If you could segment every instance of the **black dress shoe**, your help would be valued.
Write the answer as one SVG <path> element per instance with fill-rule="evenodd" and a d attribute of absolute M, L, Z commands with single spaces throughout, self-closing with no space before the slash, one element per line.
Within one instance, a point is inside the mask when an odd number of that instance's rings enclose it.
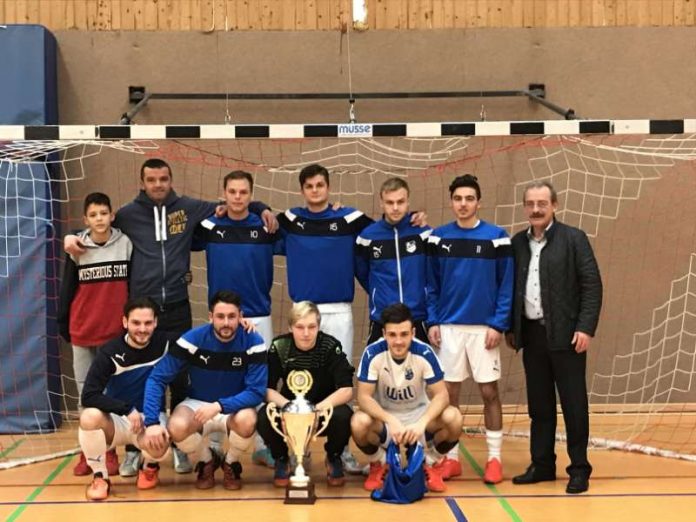
<path fill-rule="evenodd" d="M 585 492 L 589 489 L 589 478 L 585 476 L 581 475 L 570 476 L 566 489 L 566 493 L 571 494 L 577 494 Z"/>
<path fill-rule="evenodd" d="M 530 465 L 524 473 L 513 477 L 512 482 L 517 485 L 532 484 L 545 481 L 552 481 L 556 480 L 555 472 L 541 471 L 533 465 Z"/>

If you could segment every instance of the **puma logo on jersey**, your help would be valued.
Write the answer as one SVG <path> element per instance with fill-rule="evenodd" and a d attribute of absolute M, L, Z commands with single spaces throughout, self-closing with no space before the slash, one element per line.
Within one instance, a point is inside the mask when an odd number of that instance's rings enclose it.
<path fill-rule="evenodd" d="M 442 244 L 441 247 L 449 253 L 451 253 L 450 252 L 452 245 L 453 244 Z"/>
<path fill-rule="evenodd" d="M 216 234 L 217 234 L 222 238 L 224 239 L 225 233 L 225 231 L 223 230 L 216 230 Z"/>
<path fill-rule="evenodd" d="M 209 361 L 211 355 L 205 356 L 201 354 L 199 355 L 199 359 L 200 359 L 207 365 Z"/>
<path fill-rule="evenodd" d="M 115 354 L 114 357 L 121 360 L 121 362 L 124 362 L 125 364 L 125 354 Z"/>
<path fill-rule="evenodd" d="M 305 230 L 305 228 L 306 222 L 302 221 L 299 221 L 295 224 L 297 224 L 297 226 L 303 230 Z"/>

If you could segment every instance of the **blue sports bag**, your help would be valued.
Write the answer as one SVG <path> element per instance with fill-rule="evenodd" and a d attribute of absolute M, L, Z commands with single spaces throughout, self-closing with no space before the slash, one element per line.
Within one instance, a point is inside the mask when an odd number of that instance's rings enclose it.
<path fill-rule="evenodd" d="M 409 446 L 406 453 L 407 465 L 402 468 L 399 446 L 392 441 L 387 448 L 386 461 L 388 469 L 382 489 L 373 491 L 371 495 L 372 500 L 398 504 L 406 504 L 414 502 L 423 498 L 426 491 L 426 484 L 425 473 L 423 468 L 425 459 L 423 446 L 419 443 Z"/>

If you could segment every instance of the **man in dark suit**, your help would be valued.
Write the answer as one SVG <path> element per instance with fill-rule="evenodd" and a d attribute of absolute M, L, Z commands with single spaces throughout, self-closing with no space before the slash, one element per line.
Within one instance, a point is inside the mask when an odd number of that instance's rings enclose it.
<path fill-rule="evenodd" d="M 587 351 L 597 326 L 602 302 L 602 284 L 597 263 L 586 235 L 582 230 L 561 223 L 554 218 L 558 204 L 556 191 L 549 182 L 534 182 L 525 188 L 523 208 L 531 226 L 513 237 L 512 243 L 516 264 L 515 294 L 513 308 L 513 331 L 507 334 L 507 343 L 518 350 L 522 349 L 526 379 L 529 415 L 531 419 L 530 449 L 532 462 L 524 473 L 513 478 L 513 484 L 528 484 L 555 479 L 556 388 L 560 398 L 567 434 L 567 449 L 571 462 L 567 469 L 570 479 L 565 492 L 575 494 L 587 491 L 592 468 L 587 458 L 589 431 L 588 403 L 585 376 Z"/>

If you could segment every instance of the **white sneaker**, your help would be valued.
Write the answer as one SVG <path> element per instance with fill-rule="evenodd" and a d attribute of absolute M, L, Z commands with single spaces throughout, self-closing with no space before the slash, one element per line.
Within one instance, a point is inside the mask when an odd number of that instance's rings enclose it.
<path fill-rule="evenodd" d="M 359 463 L 348 447 L 346 447 L 341 455 L 341 459 L 343 463 L 344 470 L 349 474 L 356 475 L 367 475 L 369 472 L 369 465 L 363 466 Z"/>
<path fill-rule="evenodd" d="M 182 474 L 191 473 L 193 470 L 193 466 L 192 466 L 186 453 L 177 448 L 172 448 L 173 459 L 174 469 L 176 473 Z"/>
<path fill-rule="evenodd" d="M 137 476 L 139 470 L 142 459 L 142 455 L 140 451 L 128 451 L 125 453 L 125 457 L 119 468 L 119 473 L 121 477 L 130 477 Z"/>

